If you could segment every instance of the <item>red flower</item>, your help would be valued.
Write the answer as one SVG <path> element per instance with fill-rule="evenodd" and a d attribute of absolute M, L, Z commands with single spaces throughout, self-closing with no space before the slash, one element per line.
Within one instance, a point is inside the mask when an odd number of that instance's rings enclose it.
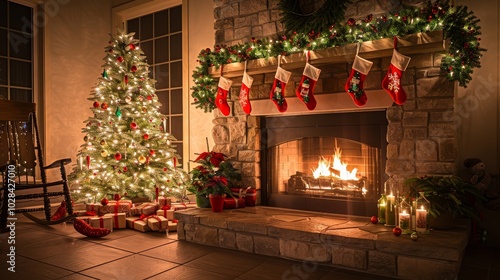
<path fill-rule="evenodd" d="M 213 151 L 211 158 L 210 157 L 210 161 L 215 167 L 219 167 L 220 163 L 225 160 L 225 155 L 221 153 L 214 153 Z"/>

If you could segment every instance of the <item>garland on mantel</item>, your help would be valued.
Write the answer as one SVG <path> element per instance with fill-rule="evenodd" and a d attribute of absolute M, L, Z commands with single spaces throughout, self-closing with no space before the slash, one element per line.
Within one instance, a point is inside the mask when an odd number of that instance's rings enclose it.
<path fill-rule="evenodd" d="M 325 32 L 294 33 L 289 37 L 283 36 L 276 40 L 270 38 L 256 39 L 252 37 L 251 42 L 232 46 L 216 45 L 213 50 L 207 48 L 201 51 L 197 60 L 200 64 L 194 71 L 192 76 L 196 85 L 192 87 L 193 105 L 209 113 L 216 108 L 214 102 L 217 89 L 217 82 L 209 74 L 209 67 L 214 66 L 218 68 L 225 64 L 241 62 L 248 60 L 273 57 L 306 51 L 343 46 L 349 44 L 424 32 L 438 30 L 443 30 L 444 38 L 451 40 L 448 52 L 442 59 L 440 68 L 447 72 L 447 78 L 451 81 L 458 81 L 460 86 L 466 87 L 475 67 L 480 67 L 481 52 L 487 50 L 480 47 L 480 31 L 479 20 L 467 6 L 449 6 L 449 0 L 443 1 L 439 0 L 433 3 L 429 2 L 424 8 L 406 7 L 395 13 L 391 13 L 375 18 L 371 14 L 363 19 L 348 19 L 344 24 L 337 26 L 332 26 Z"/>

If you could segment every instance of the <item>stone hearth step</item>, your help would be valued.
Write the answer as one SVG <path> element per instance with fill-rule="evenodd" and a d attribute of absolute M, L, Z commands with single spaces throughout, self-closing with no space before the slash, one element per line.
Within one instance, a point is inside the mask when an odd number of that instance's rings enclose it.
<path fill-rule="evenodd" d="M 310 262 L 359 271 L 367 273 L 404 279 L 456 279 L 468 239 L 469 227 L 457 225 L 448 230 L 434 230 L 429 234 L 419 236 L 418 240 L 411 240 L 410 235 L 395 236 L 392 232 L 392 227 L 372 224 L 369 217 L 336 215 L 260 206 L 226 210 L 220 213 L 213 213 L 210 209 L 194 208 L 175 212 L 175 218 L 179 220 L 178 227 L 178 238 L 185 241 L 265 255 Z"/>

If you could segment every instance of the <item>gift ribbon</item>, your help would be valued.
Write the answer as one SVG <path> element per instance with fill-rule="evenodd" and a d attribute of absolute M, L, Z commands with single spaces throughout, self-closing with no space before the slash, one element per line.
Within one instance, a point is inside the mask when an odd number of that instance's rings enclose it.
<path fill-rule="evenodd" d="M 167 217 L 167 211 L 170 210 L 170 206 L 166 205 L 164 206 L 159 210 L 163 210 L 164 213 L 163 214 L 166 219 Z"/>
<path fill-rule="evenodd" d="M 115 228 L 119 228 L 119 224 L 118 213 L 116 213 L 113 215 L 114 223 Z"/>
<path fill-rule="evenodd" d="M 114 213 L 117 214 L 118 213 L 120 201 L 116 201 L 115 205 L 114 206 Z"/>
<path fill-rule="evenodd" d="M 140 215 L 142 216 L 138 219 L 134 220 L 134 222 L 138 220 L 141 220 L 147 223 L 147 220 L 151 218 L 152 218 L 156 219 L 159 223 L 159 230 L 163 229 L 162 228 L 162 223 L 161 218 L 158 217 L 160 216 L 154 215 L 150 215 L 146 216 Z"/>
<path fill-rule="evenodd" d="M 103 217 L 99 217 L 99 226 L 100 228 L 104 228 L 104 218 Z"/>

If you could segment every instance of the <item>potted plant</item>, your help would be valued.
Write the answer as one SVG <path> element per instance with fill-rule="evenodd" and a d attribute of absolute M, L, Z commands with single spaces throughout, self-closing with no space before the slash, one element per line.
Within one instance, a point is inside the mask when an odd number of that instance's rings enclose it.
<path fill-rule="evenodd" d="M 474 207 L 475 203 L 479 201 L 484 201 L 485 199 L 481 192 L 468 182 L 457 176 L 426 176 L 422 177 L 405 179 L 404 185 L 409 189 L 408 196 L 411 198 L 416 198 L 422 195 L 430 202 L 429 214 L 431 215 L 431 226 L 435 228 L 446 228 L 451 226 L 452 218 L 464 217 L 469 218 L 481 223 L 481 220 Z M 445 217 L 441 220 L 449 221 L 449 225 L 440 225 L 438 221 L 439 217 Z"/>
<path fill-rule="evenodd" d="M 191 183 L 188 190 L 195 194 L 197 198 L 197 203 L 199 207 L 208 207 L 208 200 L 210 200 L 210 204 L 214 212 L 218 212 L 222 211 L 223 203 L 223 199 L 225 195 L 232 195 L 230 188 L 236 186 L 238 181 L 241 181 L 241 174 L 232 164 L 224 154 L 215 152 L 204 152 L 197 157 L 194 162 L 200 164 L 190 171 Z"/>

